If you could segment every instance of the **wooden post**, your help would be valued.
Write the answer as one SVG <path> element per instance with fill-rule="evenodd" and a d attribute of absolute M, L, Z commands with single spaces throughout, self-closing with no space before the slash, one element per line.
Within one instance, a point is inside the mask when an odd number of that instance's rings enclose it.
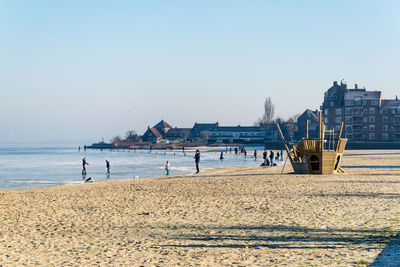
<path fill-rule="evenodd" d="M 310 138 L 309 137 L 309 122 L 310 121 L 306 120 L 306 139 Z"/>
<path fill-rule="evenodd" d="M 342 133 L 344 125 L 343 121 L 341 124 L 340 130 L 338 134 L 336 148 L 335 146 L 335 151 L 337 151 L 339 147 L 340 141 L 340 140 Z"/>
<path fill-rule="evenodd" d="M 324 146 L 324 128 L 323 130 L 324 126 L 322 125 L 324 125 L 322 121 L 322 112 L 319 112 L 319 132 L 320 146 L 320 150 L 322 153 Z"/>
<path fill-rule="evenodd" d="M 279 124 L 276 122 L 275 123 L 276 125 L 281 138 L 283 142 L 288 154 L 289 154 L 289 149 L 287 145 L 284 137 L 280 128 Z"/>

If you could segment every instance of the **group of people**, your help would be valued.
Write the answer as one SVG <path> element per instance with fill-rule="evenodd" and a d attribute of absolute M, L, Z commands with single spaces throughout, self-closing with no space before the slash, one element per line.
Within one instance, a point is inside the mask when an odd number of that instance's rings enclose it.
<path fill-rule="evenodd" d="M 260 165 L 263 166 L 272 166 L 276 165 L 276 161 L 282 160 L 283 156 L 283 154 L 282 150 L 275 153 L 271 150 L 269 156 L 266 150 L 264 150 L 263 154 L 263 158 L 264 162 Z M 199 149 L 197 149 L 193 158 L 194 158 L 195 162 L 196 169 L 196 173 L 197 175 L 200 171 L 199 165 L 200 163 L 200 153 Z M 85 177 L 87 172 L 86 171 L 86 166 L 89 165 L 85 156 L 82 160 L 82 176 Z M 109 160 L 106 160 L 106 171 L 107 177 L 110 177 L 110 164 Z M 165 170 L 167 175 L 171 174 L 170 173 L 170 165 L 169 161 L 166 161 Z M 247 156 L 247 152 L 245 148 L 241 146 L 240 152 Z M 257 160 L 257 150 L 254 150 L 254 159 Z M 239 148 L 235 148 L 235 154 L 237 154 Z M 223 159 L 223 151 L 220 156 L 220 159 Z M 230 151 L 232 151 L 231 148 Z"/>
<path fill-rule="evenodd" d="M 82 175 L 85 176 L 86 176 L 87 172 L 86 171 L 86 165 L 89 165 L 88 161 L 87 163 L 87 159 L 85 156 L 82 160 Z M 107 172 L 106 173 L 108 178 L 110 175 L 110 163 L 107 159 L 105 162 L 106 162 L 106 168 Z"/>
<path fill-rule="evenodd" d="M 199 149 L 197 149 L 193 158 L 195 159 L 196 170 L 196 174 L 198 174 L 200 171 L 199 167 L 200 159 L 200 153 Z M 169 161 L 167 161 L 165 166 L 166 174 L 167 175 L 171 174 L 170 173 L 170 166 Z M 221 157 L 223 157 L 222 155 L 221 153 Z"/>
<path fill-rule="evenodd" d="M 281 149 L 281 152 L 276 152 L 276 155 L 271 149 L 269 156 L 268 153 L 265 149 L 263 153 L 263 158 L 264 162 L 260 165 L 263 166 L 276 166 L 276 161 L 283 160 L 283 153 Z"/>

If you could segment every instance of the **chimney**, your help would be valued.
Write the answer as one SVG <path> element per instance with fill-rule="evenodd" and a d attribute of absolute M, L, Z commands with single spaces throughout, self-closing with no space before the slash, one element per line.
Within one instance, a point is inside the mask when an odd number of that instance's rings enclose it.
<path fill-rule="evenodd" d="M 334 81 L 333 84 L 333 86 L 337 86 L 337 81 Z"/>
<path fill-rule="evenodd" d="M 355 89 L 358 89 L 358 85 L 356 83 L 355 85 Z"/>

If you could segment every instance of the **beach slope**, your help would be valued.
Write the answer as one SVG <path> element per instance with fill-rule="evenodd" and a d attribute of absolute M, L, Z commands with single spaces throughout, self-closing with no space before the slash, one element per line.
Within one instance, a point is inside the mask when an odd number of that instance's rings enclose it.
<path fill-rule="evenodd" d="M 343 165 L 346 173 L 338 175 L 294 175 L 289 165 L 281 176 L 282 166 L 271 167 L 218 169 L 191 177 L 177 177 L 111 181 L 88 184 L 24 190 L 0 190 L 1 217 L 0 226 L 0 262 L 4 265 L 48 265 L 102 266 L 111 265 L 136 266 L 207 265 L 211 266 L 230 265 L 270 266 L 288 264 L 292 266 L 357 266 L 372 263 L 400 228 L 400 168 L 398 168 L 400 156 L 396 151 L 352 151 L 345 154 Z"/>

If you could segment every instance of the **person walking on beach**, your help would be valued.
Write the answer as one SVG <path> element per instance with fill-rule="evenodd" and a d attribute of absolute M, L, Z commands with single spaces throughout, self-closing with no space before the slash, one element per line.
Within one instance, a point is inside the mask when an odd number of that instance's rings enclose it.
<path fill-rule="evenodd" d="M 198 148 L 195 153 L 194 160 L 195 158 L 196 170 L 197 170 L 196 174 L 199 173 L 199 168 L 200 156 L 200 152 Z"/>
<path fill-rule="evenodd" d="M 109 178 L 110 175 L 110 163 L 107 159 L 106 162 L 107 175 Z"/>
<path fill-rule="evenodd" d="M 170 172 L 170 165 L 168 160 L 166 163 L 165 169 L 166 171 L 166 175 L 168 176 Z"/>
<path fill-rule="evenodd" d="M 256 162 L 257 159 L 257 150 L 254 150 L 254 156 Z"/>
<path fill-rule="evenodd" d="M 83 166 L 82 173 L 84 175 L 86 175 L 86 165 L 90 165 L 89 164 L 87 161 L 86 157 L 85 156 L 82 160 L 82 168 Z"/>
<path fill-rule="evenodd" d="M 270 161 L 270 165 L 273 166 L 274 166 L 274 152 L 272 151 L 270 151 L 270 156 L 269 154 Z"/>
<path fill-rule="evenodd" d="M 246 159 L 247 156 L 247 152 L 245 148 L 243 146 L 243 152 Z"/>

